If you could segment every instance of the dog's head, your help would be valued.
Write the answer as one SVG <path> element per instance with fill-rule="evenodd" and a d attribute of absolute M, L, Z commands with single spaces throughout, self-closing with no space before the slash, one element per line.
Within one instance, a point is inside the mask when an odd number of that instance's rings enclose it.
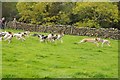
<path fill-rule="evenodd" d="M 100 41 L 102 39 L 100 38 L 95 38 L 96 41 Z"/>
<path fill-rule="evenodd" d="M 21 34 L 21 32 L 18 32 L 18 34 Z"/>
<path fill-rule="evenodd" d="M 51 35 L 54 36 L 53 32 Z"/>
<path fill-rule="evenodd" d="M 23 34 L 26 35 L 28 34 L 24 32 Z"/>
<path fill-rule="evenodd" d="M 64 36 L 65 34 L 66 33 L 62 33 L 61 36 Z"/>
<path fill-rule="evenodd" d="M 24 33 L 28 35 L 29 33 L 30 35 L 30 31 L 25 31 Z"/>
<path fill-rule="evenodd" d="M 10 34 L 12 34 L 12 32 L 7 32 Z"/>
<path fill-rule="evenodd" d="M 59 37 L 58 36 L 57 34 L 53 36 L 54 41 L 55 40 Z"/>

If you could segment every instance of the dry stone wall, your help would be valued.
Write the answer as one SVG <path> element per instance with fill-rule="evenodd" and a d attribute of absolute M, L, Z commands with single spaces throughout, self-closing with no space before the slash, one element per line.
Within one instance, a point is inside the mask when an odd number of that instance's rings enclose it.
<path fill-rule="evenodd" d="M 66 33 L 65 34 L 71 35 L 84 36 L 98 37 L 105 38 L 116 39 L 116 40 L 120 39 L 120 30 L 112 28 L 98 28 L 100 29 L 94 28 L 88 28 L 82 27 L 84 28 L 79 28 L 72 26 L 63 25 L 61 26 L 62 25 L 50 26 L 45 26 L 39 25 L 29 24 L 18 22 L 17 21 L 16 26 L 17 27 L 13 26 L 13 22 L 8 22 L 7 25 L 8 28 L 15 29 L 27 30 L 31 31 L 40 32 L 49 32 L 47 33 L 53 32 L 57 32 L 61 30 L 62 30 Z"/>

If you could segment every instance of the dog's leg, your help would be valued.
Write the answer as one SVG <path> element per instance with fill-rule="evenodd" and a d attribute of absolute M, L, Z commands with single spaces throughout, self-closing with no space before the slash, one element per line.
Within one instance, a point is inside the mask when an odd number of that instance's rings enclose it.
<path fill-rule="evenodd" d="M 40 42 L 43 42 L 45 40 L 41 39 L 40 38 Z"/>
<path fill-rule="evenodd" d="M 108 45 L 109 46 L 110 46 L 109 42 Z"/>
<path fill-rule="evenodd" d="M 27 34 L 28 39 L 29 38 L 29 34 Z"/>
<path fill-rule="evenodd" d="M 45 39 L 41 39 L 44 41 L 41 42 L 47 43 Z"/>
<path fill-rule="evenodd" d="M 101 46 L 103 47 L 103 46 L 105 42 L 104 43 L 103 41 Z"/>
<path fill-rule="evenodd" d="M 12 35 L 8 36 L 10 37 L 7 37 L 6 41 L 7 39 L 9 44 L 10 43 L 12 38 Z"/>
<path fill-rule="evenodd" d="M 4 41 L 7 41 L 8 39 L 8 37 L 4 38 Z"/>
<path fill-rule="evenodd" d="M 21 37 L 23 42 L 24 40 L 25 42 L 25 38 Z"/>
<path fill-rule="evenodd" d="M 11 40 L 8 40 L 8 44 L 10 44 Z"/>
<path fill-rule="evenodd" d="M 5 42 L 8 37 L 8 35 L 5 35 L 3 38 Z"/>
<path fill-rule="evenodd" d="M 52 40 L 52 39 L 48 39 L 48 40 L 51 44 Z"/>
<path fill-rule="evenodd" d="M 99 43 L 97 43 L 97 47 L 99 47 Z"/>
<path fill-rule="evenodd" d="M 21 38 L 16 36 L 16 39 L 19 40 L 21 40 L 19 39 Z"/>
<path fill-rule="evenodd" d="M 110 46 L 110 42 L 108 40 L 107 45 Z"/>
<path fill-rule="evenodd" d="M 19 38 L 21 37 L 17 38 L 19 40 L 22 38 Z"/>
<path fill-rule="evenodd" d="M 84 39 L 79 42 L 77 43 L 82 43 L 86 41 Z"/>
<path fill-rule="evenodd" d="M 96 42 L 93 42 L 95 43 L 98 48 L 99 46 L 100 45 Z"/>
<path fill-rule="evenodd" d="M 47 44 L 48 43 L 47 40 L 45 40 L 43 41 Z"/>
<path fill-rule="evenodd" d="M 21 39 L 21 36 L 16 36 L 16 39 L 19 40 Z"/>
<path fill-rule="evenodd" d="M 78 42 L 73 43 L 75 44 L 79 44 L 85 42 L 82 40 Z"/>
<path fill-rule="evenodd" d="M 78 41 L 78 44 L 81 43 L 85 42 L 84 41 L 80 41 L 79 43 Z"/>
<path fill-rule="evenodd" d="M 61 43 L 63 43 L 63 41 L 64 40 L 60 39 Z"/>
<path fill-rule="evenodd" d="M 109 46 L 111 46 L 109 42 L 108 45 Z"/>
<path fill-rule="evenodd" d="M 23 38 L 24 41 L 27 39 Z"/>
<path fill-rule="evenodd" d="M 49 39 L 50 44 L 51 43 L 55 41 L 53 39 Z"/>
<path fill-rule="evenodd" d="M 2 41 L 2 37 L 0 37 L 0 41 Z"/>
<path fill-rule="evenodd" d="M 13 37 L 13 36 L 12 34 L 9 40 L 9 43 L 11 43 L 11 41 Z"/>
<path fill-rule="evenodd" d="M 55 42 L 54 38 L 53 40 L 52 38 L 52 42 Z"/>
<path fill-rule="evenodd" d="M 23 43 L 24 39 L 22 38 L 20 38 L 22 41 Z"/>

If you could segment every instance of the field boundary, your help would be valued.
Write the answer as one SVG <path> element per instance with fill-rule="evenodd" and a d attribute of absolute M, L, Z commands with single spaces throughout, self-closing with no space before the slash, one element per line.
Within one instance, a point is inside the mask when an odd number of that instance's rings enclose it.
<path fill-rule="evenodd" d="M 69 25 L 58 25 L 50 26 L 46 26 L 31 24 L 24 23 L 20 22 L 14 23 L 11 21 L 10 20 L 7 24 L 7 28 L 22 30 L 27 30 L 37 32 L 43 32 L 47 33 L 45 32 L 49 33 L 58 32 L 61 30 L 62 30 L 66 33 L 65 34 L 71 35 L 84 36 L 97 37 L 106 38 L 118 40 L 120 39 L 120 33 L 119 35 L 120 31 L 120 30 L 113 28 L 97 28 L 99 29 L 95 28 L 82 27 L 80 28 Z"/>

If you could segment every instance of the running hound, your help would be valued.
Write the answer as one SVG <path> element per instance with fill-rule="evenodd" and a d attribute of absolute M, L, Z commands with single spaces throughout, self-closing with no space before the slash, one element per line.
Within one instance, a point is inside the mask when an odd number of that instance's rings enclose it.
<path fill-rule="evenodd" d="M 5 42 L 6 41 L 8 40 L 8 43 L 10 43 L 13 37 L 13 36 L 12 32 L 7 32 L 3 38 Z"/>
<path fill-rule="evenodd" d="M 17 34 L 23 34 L 25 36 L 29 37 L 30 31 L 26 31 L 24 32 L 20 32 Z"/>
<path fill-rule="evenodd" d="M 16 37 L 16 39 L 24 41 L 22 40 L 25 40 L 24 36 L 25 38 L 25 35 L 23 33 L 19 34 L 21 33 L 16 33 L 12 35 L 15 37 Z"/>
<path fill-rule="evenodd" d="M 110 46 L 110 41 L 105 39 L 98 38 L 98 42 L 101 42 L 103 44 L 101 46 L 103 47 L 104 44 L 108 44 L 106 45 Z"/>
<path fill-rule="evenodd" d="M 2 41 L 2 38 L 7 34 L 6 30 L 5 32 L 0 32 L 0 41 Z"/>
<path fill-rule="evenodd" d="M 31 36 L 37 36 L 40 40 L 40 42 L 45 42 L 47 40 L 48 36 L 41 34 L 34 34 Z"/>
<path fill-rule="evenodd" d="M 62 38 L 64 35 L 64 33 L 58 33 L 60 34 L 55 34 L 53 38 L 55 40 L 60 40 L 62 44 L 63 42 Z"/>
<path fill-rule="evenodd" d="M 96 44 L 96 46 L 99 46 L 98 42 L 98 38 L 86 38 L 84 39 L 83 39 L 79 42 L 77 44 L 85 42 L 88 42 Z"/>

